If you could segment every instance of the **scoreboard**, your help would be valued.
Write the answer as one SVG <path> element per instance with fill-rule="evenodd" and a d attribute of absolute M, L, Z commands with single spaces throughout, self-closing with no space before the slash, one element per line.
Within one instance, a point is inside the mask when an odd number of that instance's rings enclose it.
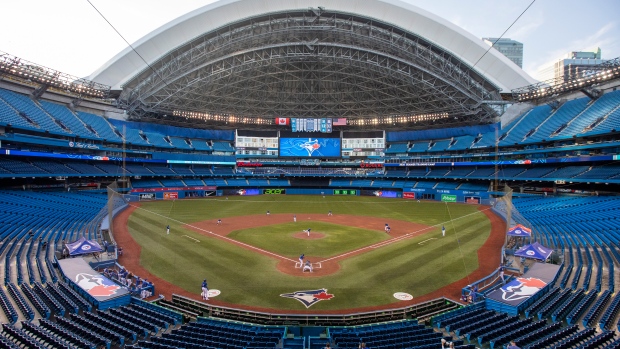
<path fill-rule="evenodd" d="M 357 190 L 353 189 L 352 190 L 334 189 L 333 191 L 333 195 L 357 195 Z"/>

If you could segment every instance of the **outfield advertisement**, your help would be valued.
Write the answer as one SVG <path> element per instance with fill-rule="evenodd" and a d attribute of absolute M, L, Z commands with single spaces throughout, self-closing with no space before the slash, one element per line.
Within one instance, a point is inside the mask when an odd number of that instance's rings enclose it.
<path fill-rule="evenodd" d="M 275 195 L 286 194 L 286 189 L 263 189 L 263 194 L 266 195 Z"/>
<path fill-rule="evenodd" d="M 309 138 L 279 138 L 279 155 L 282 157 L 341 157 L 341 140 L 338 138 L 318 138 L 313 137 Z"/>
<path fill-rule="evenodd" d="M 262 193 L 262 189 L 224 189 L 223 191 L 223 195 L 227 196 L 231 195 L 246 196 L 250 196 L 261 195 Z"/>
<path fill-rule="evenodd" d="M 441 194 L 441 201 L 444 202 L 457 202 L 457 195 L 449 194 Z"/>
<path fill-rule="evenodd" d="M 403 192 L 403 198 L 408 199 L 416 199 L 416 193 L 414 192 Z"/>
<path fill-rule="evenodd" d="M 480 204 L 480 197 L 468 196 L 466 196 L 465 199 L 465 203 L 472 204 Z"/>
<path fill-rule="evenodd" d="M 166 200 L 174 200 L 178 199 L 178 192 L 165 192 L 163 196 L 163 199 Z"/>
<path fill-rule="evenodd" d="M 140 193 L 139 195 L 139 199 L 140 201 L 144 201 L 155 200 L 156 199 L 155 194 L 156 193 Z"/>
<path fill-rule="evenodd" d="M 210 190 L 216 190 L 216 186 L 190 186 L 188 187 L 169 187 L 163 188 L 165 187 L 155 188 L 135 188 L 131 190 L 131 193 L 150 192 L 154 192 L 177 191 L 187 191 Z"/>
<path fill-rule="evenodd" d="M 390 198 L 395 198 L 399 197 L 399 193 L 395 191 L 381 190 L 360 190 L 360 195 L 365 196 L 372 196 Z"/>

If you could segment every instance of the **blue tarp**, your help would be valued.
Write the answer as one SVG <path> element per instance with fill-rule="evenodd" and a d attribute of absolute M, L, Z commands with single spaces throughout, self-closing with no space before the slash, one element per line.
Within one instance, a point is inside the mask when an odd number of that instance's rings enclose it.
<path fill-rule="evenodd" d="M 550 256 L 553 250 L 543 246 L 537 242 L 532 243 L 532 244 L 524 246 L 518 250 L 514 254 L 515 256 L 527 258 L 531 258 L 544 261 Z"/>
<path fill-rule="evenodd" d="M 96 241 L 86 240 L 83 236 L 81 238 L 72 243 L 67 243 L 66 246 L 69 252 L 69 255 L 72 256 L 99 252 L 103 252 L 103 248 Z"/>

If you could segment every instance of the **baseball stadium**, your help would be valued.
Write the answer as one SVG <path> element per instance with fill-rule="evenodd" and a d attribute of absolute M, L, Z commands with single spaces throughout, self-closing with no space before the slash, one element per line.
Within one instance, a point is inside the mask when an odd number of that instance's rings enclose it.
<path fill-rule="evenodd" d="M 507 57 L 466 30 L 434 14 L 400 0 L 219 0 L 186 14 L 154 30 L 113 57 L 88 77 L 78 77 L 0 51 L 0 271 L 5 273 L 0 294 L 0 340 L 3 348 L 188 348 L 257 349 L 620 348 L 620 205 L 620 57 L 581 67 L 549 81 L 537 81 Z"/>

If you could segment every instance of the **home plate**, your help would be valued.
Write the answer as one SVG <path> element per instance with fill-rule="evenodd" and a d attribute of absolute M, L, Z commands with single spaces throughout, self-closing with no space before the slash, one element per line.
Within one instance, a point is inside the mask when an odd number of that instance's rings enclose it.
<path fill-rule="evenodd" d="M 215 297 L 221 294 L 221 291 L 216 289 L 210 289 L 208 292 L 208 297 L 210 298 Z"/>
<path fill-rule="evenodd" d="M 414 297 L 410 294 L 402 292 L 397 292 L 393 294 L 394 298 L 405 301 L 414 299 L 412 298 Z"/>

